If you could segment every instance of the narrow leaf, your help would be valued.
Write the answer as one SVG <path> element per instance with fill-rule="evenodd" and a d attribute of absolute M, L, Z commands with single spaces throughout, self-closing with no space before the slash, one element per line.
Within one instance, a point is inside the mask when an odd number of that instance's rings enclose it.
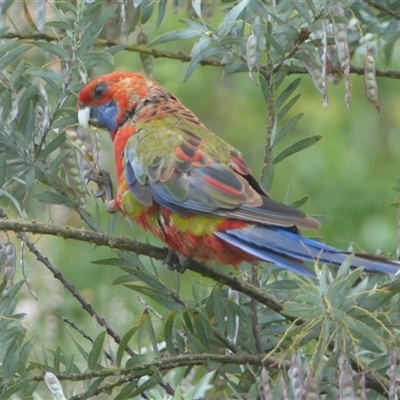
<path fill-rule="evenodd" d="M 301 78 L 297 78 L 288 85 L 285 90 L 283 90 L 276 101 L 275 106 L 279 109 L 296 89 L 300 83 L 301 82 Z"/>
<path fill-rule="evenodd" d="M 160 36 L 148 44 L 149 47 L 172 41 L 188 39 L 197 36 L 198 36 L 202 33 L 200 31 L 188 28 L 184 28 L 186 29 L 176 30 L 178 31 L 169 32 Z"/>
<path fill-rule="evenodd" d="M 303 114 L 301 113 L 299 114 L 298 114 L 289 121 L 279 130 L 273 143 L 273 145 L 275 145 L 280 141 L 289 133 L 290 133 L 299 120 L 302 118 Z"/>
<path fill-rule="evenodd" d="M 89 352 L 88 359 L 88 368 L 93 371 L 98 369 L 98 363 L 103 353 L 103 348 L 106 334 L 105 330 L 98 335 L 93 344 L 92 350 Z"/>
<path fill-rule="evenodd" d="M 183 309 L 182 305 L 176 302 L 168 295 L 164 293 L 160 293 L 159 291 L 152 288 L 136 285 L 129 284 L 125 287 L 138 292 L 151 298 L 158 303 L 171 311 L 179 311 Z"/>
<path fill-rule="evenodd" d="M 319 141 L 322 137 L 322 136 L 318 135 L 303 139 L 295 143 L 281 152 L 273 161 L 274 164 L 276 164 L 289 156 L 307 148 Z"/>

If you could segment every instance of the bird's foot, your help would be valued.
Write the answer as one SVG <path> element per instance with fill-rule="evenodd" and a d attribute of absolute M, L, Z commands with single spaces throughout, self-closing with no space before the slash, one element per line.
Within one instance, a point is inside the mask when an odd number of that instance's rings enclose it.
<path fill-rule="evenodd" d="M 103 198 L 106 208 L 109 213 L 112 213 L 116 211 L 114 198 L 113 193 L 113 186 L 110 174 L 107 171 L 96 168 L 93 168 L 86 174 L 87 182 L 91 181 L 95 182 L 98 186 L 98 191 L 94 194 L 98 198 Z"/>
<path fill-rule="evenodd" d="M 167 256 L 163 262 L 163 264 L 167 265 L 169 270 L 175 270 L 180 273 L 184 273 L 188 266 L 192 260 L 191 258 L 177 252 L 171 249 L 168 249 L 168 253 Z"/>

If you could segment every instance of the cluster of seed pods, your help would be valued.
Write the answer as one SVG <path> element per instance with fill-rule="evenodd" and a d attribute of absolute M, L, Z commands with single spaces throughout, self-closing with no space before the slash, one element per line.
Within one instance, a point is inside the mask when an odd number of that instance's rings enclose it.
<path fill-rule="evenodd" d="M 285 400 L 291 398 L 295 400 L 319 400 L 325 389 L 320 389 L 317 379 L 312 375 L 310 366 L 300 364 L 298 356 L 293 356 L 287 374 L 287 378 L 284 377 L 285 374 L 281 374 L 275 377 L 273 386 L 266 366 L 261 371 L 261 389 L 264 400 L 272 400 L 277 397 L 276 387 L 279 386 L 280 398 Z M 368 389 L 366 376 L 363 373 L 361 376 L 353 371 L 346 356 L 342 354 L 339 357 L 337 364 L 338 385 L 336 389 L 338 394 L 338 398 L 345 400 L 368 400 Z M 397 399 L 396 388 L 397 390 L 397 382 L 396 378 L 397 370 L 397 352 L 393 350 L 391 358 L 391 364 L 389 374 L 389 400 L 393 400 Z M 288 396 L 289 385 L 292 393 L 292 397 Z"/>
<path fill-rule="evenodd" d="M 324 98 L 323 106 L 328 107 L 327 77 L 336 83 L 344 79 L 345 85 L 345 102 L 347 107 L 351 108 L 351 82 L 350 78 L 351 66 L 351 53 L 349 45 L 348 28 L 344 7 L 339 2 L 332 14 L 332 20 L 329 24 L 324 20 L 320 21 L 320 28 L 318 31 L 308 32 L 307 28 L 303 28 L 299 34 L 299 43 L 305 42 L 310 35 L 315 40 L 320 40 L 321 44 L 319 56 L 308 47 L 300 47 L 299 54 L 304 53 L 301 61 L 312 79 L 314 85 Z M 378 87 L 376 77 L 376 65 L 375 61 L 376 51 L 375 47 L 368 47 L 365 54 L 364 61 L 364 78 L 366 95 L 368 100 L 374 105 L 379 113 L 380 107 L 378 97 Z M 303 35 L 306 30 L 309 36 Z"/>

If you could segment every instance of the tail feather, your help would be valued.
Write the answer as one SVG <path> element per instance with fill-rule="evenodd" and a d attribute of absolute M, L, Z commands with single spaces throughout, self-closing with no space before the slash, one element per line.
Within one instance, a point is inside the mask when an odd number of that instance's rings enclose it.
<path fill-rule="evenodd" d="M 254 226 L 246 229 L 235 229 L 215 233 L 219 238 L 233 246 L 237 247 L 249 254 L 257 258 L 265 261 L 274 263 L 279 266 L 307 276 L 315 277 L 315 273 L 304 262 L 317 262 L 329 265 L 335 267 L 339 267 L 351 253 L 342 251 L 318 241 L 304 237 L 294 232 L 278 227 Z M 382 257 L 373 255 L 356 253 L 352 261 L 351 268 L 364 267 L 366 271 L 373 272 L 380 272 L 397 275 L 400 270 L 400 262 Z"/>

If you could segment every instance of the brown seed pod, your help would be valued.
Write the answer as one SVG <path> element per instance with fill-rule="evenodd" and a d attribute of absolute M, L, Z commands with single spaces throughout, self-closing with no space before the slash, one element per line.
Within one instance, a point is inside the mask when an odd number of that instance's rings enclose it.
<path fill-rule="evenodd" d="M 246 60 L 250 78 L 254 81 L 253 71 L 256 65 L 257 57 L 257 38 L 256 36 L 253 32 L 248 38 L 246 44 Z"/>
<path fill-rule="evenodd" d="M 374 48 L 368 48 L 365 56 L 364 63 L 364 79 L 366 95 L 368 100 L 374 105 L 378 112 L 380 112 L 380 106 L 378 98 L 378 86 L 376 78 L 376 69 L 375 56 L 375 52 Z"/>
<path fill-rule="evenodd" d="M 139 54 L 145 74 L 149 76 L 149 77 L 153 77 L 154 69 L 153 58 L 151 55 L 140 52 Z M 137 44 L 142 45 L 147 45 L 149 42 L 147 35 L 142 31 L 140 31 L 137 36 Z"/>

